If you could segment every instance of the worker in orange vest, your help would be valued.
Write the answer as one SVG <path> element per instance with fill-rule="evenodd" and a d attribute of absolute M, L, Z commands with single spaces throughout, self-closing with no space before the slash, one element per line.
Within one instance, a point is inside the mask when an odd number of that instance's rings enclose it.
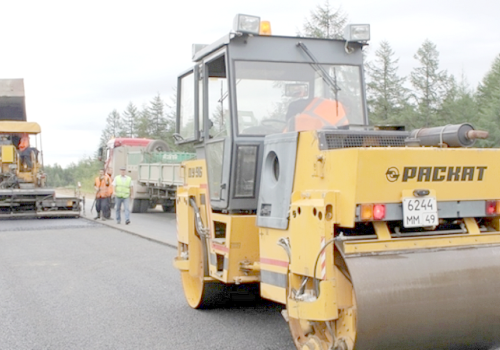
<path fill-rule="evenodd" d="M 112 176 L 112 169 L 107 167 L 106 176 L 108 176 L 111 182 L 111 185 L 109 187 L 109 196 L 111 199 L 114 193 L 112 182 L 113 177 Z"/>
<path fill-rule="evenodd" d="M 303 110 L 294 115 L 287 114 L 287 124 L 286 131 L 295 131 L 318 130 L 326 126 L 332 126 L 336 127 L 348 125 L 348 121 L 345 110 L 342 104 L 338 101 L 324 98 L 313 98 L 303 109 Z M 308 101 L 306 100 L 298 100 L 301 101 Z"/>
<path fill-rule="evenodd" d="M 97 178 L 96 176 L 94 187 L 96 191 L 96 197 L 95 199 L 97 215 L 94 219 L 96 220 L 101 218 L 101 211 L 102 213 L 102 220 L 110 219 L 110 200 L 111 194 L 110 189 L 112 182 L 110 177 L 101 169 Z"/>
<path fill-rule="evenodd" d="M 18 148 L 21 152 L 22 151 L 26 150 L 29 146 L 29 138 L 28 134 L 24 133 L 23 133 L 19 142 Z"/>
<path fill-rule="evenodd" d="M 32 154 L 33 152 L 33 157 L 36 161 L 38 155 L 38 151 L 35 147 L 30 147 L 29 135 L 25 133 L 23 133 L 19 141 L 18 147 L 20 159 L 22 164 L 25 164 L 31 170 L 33 166 L 32 161 Z"/>

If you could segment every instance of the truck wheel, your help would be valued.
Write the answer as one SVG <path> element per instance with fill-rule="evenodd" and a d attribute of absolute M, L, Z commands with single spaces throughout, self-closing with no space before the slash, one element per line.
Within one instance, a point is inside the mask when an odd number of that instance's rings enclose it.
<path fill-rule="evenodd" d="M 163 212 L 168 213 L 174 213 L 175 211 L 175 204 L 171 204 L 173 205 L 162 205 L 162 208 Z"/>
<path fill-rule="evenodd" d="M 148 210 L 150 206 L 150 203 L 148 199 L 142 199 L 141 201 L 140 212 L 142 213 L 146 213 Z"/>
<path fill-rule="evenodd" d="M 140 199 L 132 199 L 131 208 L 131 212 L 134 213 L 140 213 L 141 211 L 141 206 L 142 200 Z"/>
<path fill-rule="evenodd" d="M 148 144 L 145 151 L 148 152 L 168 152 L 169 150 L 169 148 L 166 142 L 161 140 L 154 140 Z"/>

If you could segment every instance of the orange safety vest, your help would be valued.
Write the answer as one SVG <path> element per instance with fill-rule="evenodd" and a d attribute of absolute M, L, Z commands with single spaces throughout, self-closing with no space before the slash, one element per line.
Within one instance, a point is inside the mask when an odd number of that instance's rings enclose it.
<path fill-rule="evenodd" d="M 20 151 L 24 151 L 25 149 L 29 147 L 29 136 L 27 134 L 23 134 L 20 140 L 19 145 L 18 147 Z"/>
<path fill-rule="evenodd" d="M 111 180 L 109 176 L 105 174 L 102 180 L 98 177 L 96 177 L 95 182 L 95 187 L 98 187 L 99 189 L 96 195 L 97 198 L 106 198 L 111 196 L 113 192 L 111 184 Z"/>
<path fill-rule="evenodd" d="M 105 175 L 109 177 L 110 181 L 111 182 L 109 187 L 108 196 L 111 197 L 113 195 L 114 191 L 112 181 L 112 175 L 109 169 L 105 174 Z"/>
<path fill-rule="evenodd" d="M 303 112 L 295 117 L 290 118 L 288 124 L 287 131 L 295 131 L 318 130 L 325 126 L 343 126 L 348 124 L 348 121 L 344 107 L 340 102 L 323 98 L 314 98 L 303 111 Z"/>

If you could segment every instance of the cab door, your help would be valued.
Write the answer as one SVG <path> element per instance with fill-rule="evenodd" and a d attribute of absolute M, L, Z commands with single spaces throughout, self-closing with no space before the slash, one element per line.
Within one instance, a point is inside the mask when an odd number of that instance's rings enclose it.
<path fill-rule="evenodd" d="M 204 144 L 207 169 L 209 191 L 212 208 L 222 210 L 228 208 L 231 161 L 232 139 L 232 126 L 230 109 L 231 97 L 230 86 L 227 71 L 227 60 L 226 51 L 222 50 L 204 60 L 203 69 L 203 113 L 205 129 L 204 132 Z"/>

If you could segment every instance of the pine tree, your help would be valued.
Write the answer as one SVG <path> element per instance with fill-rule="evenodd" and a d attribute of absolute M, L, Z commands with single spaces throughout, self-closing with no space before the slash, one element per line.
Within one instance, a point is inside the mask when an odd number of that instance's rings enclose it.
<path fill-rule="evenodd" d="M 435 45 L 427 39 L 418 50 L 414 57 L 421 65 L 413 69 L 411 73 L 411 82 L 415 90 L 415 98 L 417 102 L 418 121 L 417 119 L 414 126 L 423 127 L 433 126 L 438 124 L 438 112 L 449 89 L 450 79 L 445 71 L 439 71 L 439 54 Z"/>
<path fill-rule="evenodd" d="M 148 107 L 144 104 L 143 106 L 140 112 L 139 111 L 139 116 L 137 124 L 137 137 L 144 138 L 151 138 L 152 130 L 152 123 L 151 118 Z"/>
<path fill-rule="evenodd" d="M 482 128 L 490 132 L 490 137 L 481 143 L 489 147 L 496 147 L 500 146 L 500 55 L 495 58 L 495 59 L 490 70 L 489 71 L 478 86 L 477 94 L 478 116 L 478 125 Z"/>
<path fill-rule="evenodd" d="M 175 143 L 173 136 L 175 132 L 176 115 L 177 113 L 176 108 L 177 100 L 177 96 L 175 88 L 174 93 L 170 97 L 170 102 L 167 102 L 165 105 L 167 109 L 165 115 L 166 123 L 166 132 L 164 137 L 164 141 L 166 141 L 169 146 L 170 150 L 175 150 L 179 148 Z M 200 131 L 202 127 L 200 124 Z"/>
<path fill-rule="evenodd" d="M 139 117 L 139 112 L 136 106 L 131 102 L 130 101 L 128 105 L 127 105 L 126 109 L 123 113 L 123 123 L 122 125 L 124 134 L 128 137 L 136 137 L 137 135 L 137 125 Z"/>
<path fill-rule="evenodd" d="M 123 136 L 123 130 L 122 126 L 121 117 L 115 108 L 108 116 L 106 120 L 106 128 L 102 131 L 100 143 L 101 145 L 105 145 L 110 139 L 116 137 Z"/>
<path fill-rule="evenodd" d="M 369 80 L 367 87 L 367 99 L 371 122 L 374 124 L 401 124 L 403 121 L 402 111 L 407 107 L 407 99 L 408 91 L 404 86 L 405 78 L 399 77 L 397 73 L 398 67 L 397 65 L 399 60 L 394 58 L 394 53 L 388 42 L 382 41 L 379 49 L 375 52 L 375 61 L 365 65 Z"/>
<path fill-rule="evenodd" d="M 310 15 L 310 19 L 307 19 L 303 26 L 303 33 L 299 32 L 298 35 L 301 36 L 336 39 L 343 39 L 343 31 L 348 19 L 347 15 L 342 12 L 341 8 L 335 9 L 330 6 L 329 0 L 326 0 L 323 6 L 319 5 L 317 6 L 315 11 L 311 11 Z"/>
<path fill-rule="evenodd" d="M 151 137 L 155 139 L 163 139 L 166 134 L 168 125 L 167 126 L 167 121 L 165 117 L 165 112 L 164 110 L 165 104 L 158 93 L 150 103 L 148 109 L 149 115 L 149 119 L 151 123 L 150 127 Z"/>
<path fill-rule="evenodd" d="M 475 99 L 473 90 L 468 84 L 464 76 L 462 76 L 461 82 L 457 84 L 453 76 L 450 76 L 448 83 L 448 91 L 438 112 L 438 120 L 441 125 L 452 124 L 456 124 L 476 121 L 477 117 L 478 117 L 477 106 Z"/>

